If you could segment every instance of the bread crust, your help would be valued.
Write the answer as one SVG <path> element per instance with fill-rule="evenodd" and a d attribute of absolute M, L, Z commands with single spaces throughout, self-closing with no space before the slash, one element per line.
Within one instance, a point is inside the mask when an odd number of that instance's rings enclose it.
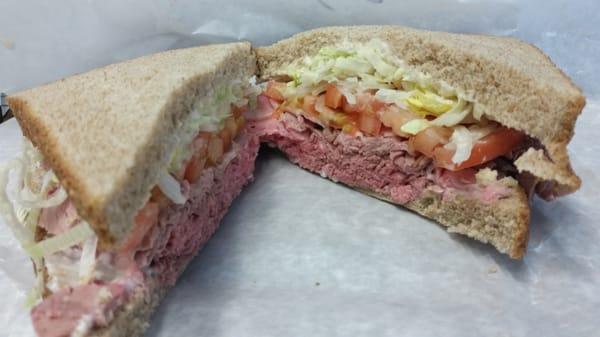
<path fill-rule="evenodd" d="M 10 95 L 8 102 L 24 133 L 40 151 L 63 185 L 81 217 L 91 224 L 98 235 L 102 246 L 111 247 L 130 231 L 133 218 L 149 197 L 151 188 L 156 185 L 161 170 L 166 167 L 176 141 L 174 135 L 187 118 L 196 99 L 208 95 L 216 88 L 233 80 L 247 79 L 256 72 L 256 62 L 249 43 L 244 42 L 167 51 L 108 66 L 32 89 Z"/>
<path fill-rule="evenodd" d="M 87 337 L 137 337 L 142 336 L 149 326 L 149 321 L 153 313 L 164 297 L 168 290 L 168 287 L 155 286 L 151 286 L 150 289 L 138 288 L 126 305 L 118 310 L 115 314 L 114 318 L 107 327 L 100 328 L 91 330 Z"/>
<path fill-rule="evenodd" d="M 284 75 L 289 64 L 306 56 L 316 54 L 321 47 L 345 41 L 363 43 L 375 38 L 385 41 L 396 55 L 414 69 L 430 75 L 435 79 L 444 81 L 472 97 L 476 109 L 483 111 L 487 117 L 509 127 L 520 130 L 540 141 L 545 148 L 548 156 L 528 156 L 516 163 L 519 171 L 527 171 L 552 185 L 549 198 L 573 192 L 580 187 L 581 181 L 571 167 L 566 147 L 573 135 L 575 123 L 585 104 L 585 99 L 580 89 L 537 48 L 513 38 L 426 31 L 397 26 L 351 26 L 347 27 L 329 27 L 303 32 L 269 46 L 256 49 L 260 75 L 263 80 Z"/>

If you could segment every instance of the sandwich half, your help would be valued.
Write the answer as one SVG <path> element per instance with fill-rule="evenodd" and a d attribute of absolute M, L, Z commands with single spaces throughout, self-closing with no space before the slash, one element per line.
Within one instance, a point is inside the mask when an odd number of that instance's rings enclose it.
<path fill-rule="evenodd" d="M 250 101 L 255 101 L 251 81 L 256 71 L 256 60 L 248 42 L 168 51 L 109 66 L 36 88 L 10 95 L 8 102 L 26 137 L 22 156 L 13 161 L 2 174 L 0 206 L 6 220 L 34 262 L 38 282 L 30 298 L 32 304 L 31 317 L 36 333 L 41 337 L 92 336 L 140 336 L 147 327 L 149 316 L 167 289 L 174 284 L 186 265 L 216 230 L 222 217 L 243 186 L 251 180 L 259 144 L 257 136 L 247 131 L 244 115 Z"/>
<path fill-rule="evenodd" d="M 448 231 L 462 234 L 490 244 L 513 258 L 521 258 L 526 251 L 530 213 L 528 198 L 535 193 L 548 201 L 579 189 L 580 180 L 571 168 L 566 147 L 572 136 L 575 122 L 585 103 L 581 91 L 538 49 L 515 39 L 425 31 L 393 26 L 327 27 L 304 32 L 270 46 L 257 49 L 260 79 L 268 83 L 259 97 L 259 107 L 252 116 L 252 129 L 265 141 L 280 149 L 295 163 L 304 168 L 373 196 L 408 208 L 447 227 Z"/>

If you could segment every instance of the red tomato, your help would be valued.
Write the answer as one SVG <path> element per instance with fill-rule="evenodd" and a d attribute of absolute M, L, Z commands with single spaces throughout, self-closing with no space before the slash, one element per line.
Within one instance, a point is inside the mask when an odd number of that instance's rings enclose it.
<path fill-rule="evenodd" d="M 341 107 L 342 107 L 343 96 L 341 92 L 337 89 L 336 85 L 331 83 L 327 85 L 327 87 L 325 95 L 325 105 L 333 109 L 337 109 Z"/>
<path fill-rule="evenodd" d="M 348 103 L 346 99 L 343 99 L 342 104 L 342 109 L 345 113 L 350 114 L 358 114 L 361 112 L 361 108 L 358 102 L 354 104 L 352 104 Z"/>
<path fill-rule="evenodd" d="M 152 202 L 148 202 L 137 214 L 134 219 L 134 225 L 132 230 L 120 248 L 121 251 L 134 251 L 139 246 L 147 232 L 158 223 L 159 206 L 158 203 Z"/>
<path fill-rule="evenodd" d="M 336 111 L 326 106 L 325 102 L 325 98 L 324 95 L 321 95 L 316 98 L 315 103 L 315 109 L 318 115 L 319 115 L 323 118 L 328 121 L 335 121 L 336 117 Z"/>
<path fill-rule="evenodd" d="M 386 106 L 385 103 L 378 100 L 370 93 L 365 92 L 360 94 L 356 95 L 356 103 L 352 104 L 348 103 L 346 99 L 342 99 L 342 110 L 349 114 L 362 114 L 364 113 L 373 115 Z"/>
<path fill-rule="evenodd" d="M 152 189 L 151 193 L 151 197 L 150 200 L 155 203 L 159 205 L 159 208 L 163 208 L 171 203 L 171 200 L 166 197 L 162 192 L 158 186 L 156 186 Z"/>
<path fill-rule="evenodd" d="M 235 119 L 235 120 L 238 132 L 244 128 L 246 121 L 244 117 L 245 116 L 240 116 Z"/>
<path fill-rule="evenodd" d="M 184 178 L 191 184 L 192 184 L 198 181 L 205 166 L 207 160 L 206 156 L 202 156 L 194 155 L 189 162 L 186 167 Z"/>
<path fill-rule="evenodd" d="M 234 117 L 238 117 L 245 113 L 247 111 L 248 107 L 246 104 L 246 106 L 238 107 L 234 105 L 232 105 L 231 111 Z"/>
<path fill-rule="evenodd" d="M 221 138 L 223 146 L 223 152 L 227 152 L 232 142 L 234 136 L 230 130 L 226 128 L 225 128 L 219 133 L 219 137 Z"/>
<path fill-rule="evenodd" d="M 490 161 L 511 151 L 522 142 L 524 138 L 524 134 L 517 130 L 501 127 L 497 130 L 476 142 L 473 147 L 469 158 L 465 161 L 457 165 L 451 161 L 455 151 L 450 149 L 447 149 L 442 146 L 435 148 L 433 158 L 437 166 L 455 171 L 474 166 Z"/>
<path fill-rule="evenodd" d="M 368 114 L 363 113 L 359 117 L 358 121 L 358 125 L 359 129 L 369 135 L 379 135 L 381 128 L 382 124 L 380 120 L 375 116 Z"/>
<path fill-rule="evenodd" d="M 317 115 L 318 114 L 315 108 L 316 100 L 317 102 L 317 96 L 308 95 L 303 98 L 303 103 L 302 107 L 304 111 L 308 113 L 313 115 Z"/>
<path fill-rule="evenodd" d="M 420 132 L 414 136 L 409 139 L 409 149 L 419 152 L 429 157 L 433 157 L 436 147 L 447 144 L 452 134 L 452 129 L 450 128 L 434 126 L 435 127 L 430 127 Z"/>
<path fill-rule="evenodd" d="M 236 137 L 239 130 L 236 122 L 236 117 L 234 116 L 229 116 L 225 121 L 224 129 L 226 129 L 231 133 L 232 137 L 232 139 Z"/>
<path fill-rule="evenodd" d="M 419 118 L 420 117 L 410 111 L 402 109 L 394 105 L 388 105 L 381 109 L 379 114 L 382 122 L 385 126 L 392 128 L 395 134 L 408 138 L 410 134 L 407 134 L 401 131 L 401 127 L 406 123 L 411 120 Z"/>
<path fill-rule="evenodd" d="M 208 160 L 209 164 L 214 165 L 220 163 L 224 153 L 224 145 L 223 140 L 219 137 L 212 137 L 209 142 L 207 152 Z"/>
<path fill-rule="evenodd" d="M 270 97 L 270 98 L 279 102 L 283 102 L 285 99 L 281 92 L 282 92 L 286 85 L 286 83 L 273 81 L 269 81 L 265 92 L 266 96 Z"/>

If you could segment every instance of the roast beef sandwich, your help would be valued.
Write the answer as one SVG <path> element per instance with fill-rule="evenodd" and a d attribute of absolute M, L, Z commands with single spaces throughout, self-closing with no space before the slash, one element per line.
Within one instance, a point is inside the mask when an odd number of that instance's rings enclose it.
<path fill-rule="evenodd" d="M 536 194 L 547 201 L 578 190 L 581 182 L 571 168 L 567 151 L 577 117 L 586 102 L 580 91 L 539 49 L 513 39 L 423 31 L 389 26 L 323 27 L 253 51 L 247 42 L 169 51 L 117 64 L 8 96 L 9 104 L 25 135 L 23 153 L 0 173 L 0 212 L 34 263 L 38 282 L 29 296 L 32 321 L 40 337 L 93 336 L 141 336 L 152 311 L 194 255 L 212 235 L 233 199 L 251 178 L 260 140 L 277 147 L 299 166 L 370 195 L 408 208 L 447 227 L 450 232 L 463 234 L 491 245 L 513 258 L 521 258 L 527 250 L 531 198 Z"/>
<path fill-rule="evenodd" d="M 356 26 L 324 28 L 301 33 L 271 46 L 257 49 L 260 77 L 268 83 L 260 97 L 252 128 L 266 141 L 280 149 L 299 166 L 379 198 L 405 207 L 447 226 L 448 231 L 465 235 L 490 244 L 513 258 L 521 258 L 526 251 L 530 214 L 528 198 L 535 193 L 548 201 L 579 189 L 580 180 L 572 170 L 566 148 L 573 134 L 575 122 L 585 103 L 581 91 L 539 49 L 514 39 L 423 31 L 393 26 Z"/>
<path fill-rule="evenodd" d="M 250 101 L 255 99 L 250 81 L 256 70 L 256 61 L 248 42 L 169 51 L 109 66 L 36 88 L 10 95 L 8 102 L 25 135 L 23 153 L 2 172 L 0 205 L 4 218 L 34 262 L 38 282 L 30 295 L 31 317 L 36 333 L 41 337 L 92 336 L 140 336 L 148 324 L 149 316 L 167 289 L 172 286 L 186 265 L 215 231 L 233 199 L 251 178 L 259 144 L 256 136 L 247 132 L 244 115 Z"/>

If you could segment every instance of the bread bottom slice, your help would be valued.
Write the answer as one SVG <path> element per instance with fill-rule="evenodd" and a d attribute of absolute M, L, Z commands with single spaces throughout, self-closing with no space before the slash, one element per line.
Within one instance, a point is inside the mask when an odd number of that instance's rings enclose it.
<path fill-rule="evenodd" d="M 277 120 L 271 119 L 255 122 L 252 129 L 260 135 L 261 139 L 284 152 L 291 161 L 301 167 L 380 199 L 405 207 L 439 223 L 447 228 L 449 232 L 462 234 L 491 245 L 512 258 L 521 258 L 526 251 L 530 211 L 527 197 L 523 189 L 517 184 L 507 185 L 499 184 L 482 185 L 475 182 L 475 169 L 456 173 L 435 168 L 429 159 L 423 156 L 410 154 L 407 141 L 391 135 L 376 137 L 355 136 L 318 126 L 300 116 L 285 112 Z"/>
<path fill-rule="evenodd" d="M 440 194 L 429 192 L 401 206 L 407 208 L 429 219 L 434 220 L 447 228 L 448 232 L 465 235 L 476 240 L 493 245 L 496 249 L 514 259 L 522 258 L 526 252 L 529 234 L 530 210 L 527 197 L 522 188 L 516 188 L 512 196 L 498 200 L 492 204 L 487 204 L 468 197 L 458 196 L 450 200 L 445 200 Z M 358 189 L 364 193 L 385 201 L 393 203 L 388 197 L 362 189 Z"/>
<path fill-rule="evenodd" d="M 169 289 L 158 285 L 149 287 L 153 290 L 140 290 L 135 293 L 125 306 L 119 309 L 115 314 L 114 318 L 108 326 L 103 328 L 92 330 L 88 336 L 93 337 L 131 337 L 142 336 L 149 326 L 149 321 L 154 311 L 158 306 Z"/>

